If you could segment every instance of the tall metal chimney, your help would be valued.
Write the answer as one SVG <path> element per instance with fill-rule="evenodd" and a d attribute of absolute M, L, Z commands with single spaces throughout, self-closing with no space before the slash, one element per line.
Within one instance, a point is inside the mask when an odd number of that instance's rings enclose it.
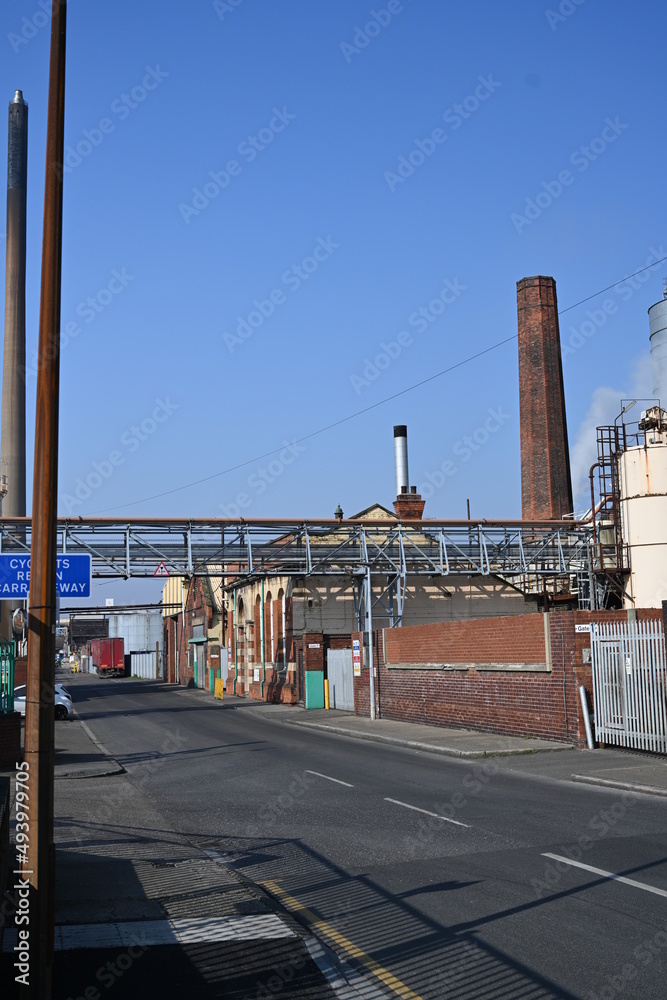
<path fill-rule="evenodd" d="M 409 486 L 407 438 L 407 425 L 395 425 L 394 432 L 396 499 L 393 505 L 396 515 L 402 520 L 422 520 L 425 503 L 415 486 Z"/>
<path fill-rule="evenodd" d="M 525 278 L 517 283 L 520 412 L 522 516 L 524 520 L 559 519 L 573 511 L 572 491 L 557 304 L 556 285 L 552 277 L 538 276 Z"/>
<path fill-rule="evenodd" d="M 3 373 L 0 448 L 0 475 L 7 475 L 7 492 L 2 502 L 2 513 L 6 516 L 26 516 L 26 470 L 25 303 L 26 251 L 26 211 L 28 106 L 18 89 L 9 105 L 7 196 L 6 275 Z"/>
<path fill-rule="evenodd" d="M 407 441 L 407 425 L 394 425 L 394 432 L 395 472 L 396 486 L 396 495 L 409 492 L 408 454 Z"/>

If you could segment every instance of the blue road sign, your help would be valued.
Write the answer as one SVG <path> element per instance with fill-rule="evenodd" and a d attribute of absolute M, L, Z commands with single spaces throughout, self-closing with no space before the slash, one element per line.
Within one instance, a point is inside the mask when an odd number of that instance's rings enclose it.
<path fill-rule="evenodd" d="M 59 597 L 89 597 L 91 581 L 91 556 L 86 554 L 58 554 L 57 559 L 57 592 Z M 24 599 L 28 597 L 30 582 L 30 555 L 0 554 L 0 600 Z"/>

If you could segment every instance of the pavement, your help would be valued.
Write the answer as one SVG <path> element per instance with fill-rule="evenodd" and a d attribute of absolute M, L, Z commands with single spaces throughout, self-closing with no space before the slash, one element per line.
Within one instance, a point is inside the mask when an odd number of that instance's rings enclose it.
<path fill-rule="evenodd" d="M 343 973 L 333 953 L 308 933 L 298 921 L 253 883 L 248 882 L 215 851 L 195 847 L 172 830 L 166 830 L 164 820 L 142 788 L 128 781 L 123 769 L 80 717 L 55 725 L 56 833 L 57 862 L 55 955 L 53 1000 L 100 1000 L 132 967 L 133 972 L 115 992 L 129 1000 L 144 993 L 169 996 L 250 998 L 283 995 L 306 1000 L 373 998 L 367 983 L 356 983 Z M 416 753 L 447 755 L 468 760 L 491 758 L 500 767 L 544 780 L 573 781 L 667 797 L 667 759 L 622 749 L 580 750 L 563 743 L 353 716 L 350 712 L 315 710 L 259 703 L 232 697 L 215 703 L 208 692 L 179 690 L 181 697 L 205 701 L 216 710 L 254 713 L 273 724 L 286 724 L 333 733 L 347 740 L 366 740 L 404 747 Z M 18 933 L 10 926 L 5 930 L 0 959 L 0 978 L 14 979 L 10 964 Z M 74 691 L 80 678 L 62 678 Z"/>

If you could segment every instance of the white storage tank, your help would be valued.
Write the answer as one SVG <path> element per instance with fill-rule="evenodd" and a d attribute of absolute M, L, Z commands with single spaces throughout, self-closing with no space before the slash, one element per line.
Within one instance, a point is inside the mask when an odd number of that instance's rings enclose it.
<path fill-rule="evenodd" d="M 628 589 L 631 600 L 626 601 L 629 608 L 659 608 L 667 596 L 667 411 L 654 407 L 643 414 L 640 426 L 644 433 L 645 442 L 643 446 L 631 447 L 619 457 L 619 479 L 623 538 L 629 547 L 629 556 L 631 572 Z"/>
<path fill-rule="evenodd" d="M 653 385 L 652 392 L 659 400 L 661 406 L 667 409 L 667 285 L 662 300 L 649 308 L 651 364 Z"/>

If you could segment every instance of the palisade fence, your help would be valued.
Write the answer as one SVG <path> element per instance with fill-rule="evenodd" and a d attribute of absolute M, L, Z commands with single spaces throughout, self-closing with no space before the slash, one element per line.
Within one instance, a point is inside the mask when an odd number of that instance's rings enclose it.
<path fill-rule="evenodd" d="M 667 661 L 662 623 L 658 620 L 636 622 L 594 623 L 591 627 L 591 639 L 596 739 L 600 742 L 663 753 L 667 753 Z"/>
<path fill-rule="evenodd" d="M 14 711 L 14 682 L 15 646 L 14 641 L 4 643 L 0 643 L 0 712 L 6 713 Z"/>

